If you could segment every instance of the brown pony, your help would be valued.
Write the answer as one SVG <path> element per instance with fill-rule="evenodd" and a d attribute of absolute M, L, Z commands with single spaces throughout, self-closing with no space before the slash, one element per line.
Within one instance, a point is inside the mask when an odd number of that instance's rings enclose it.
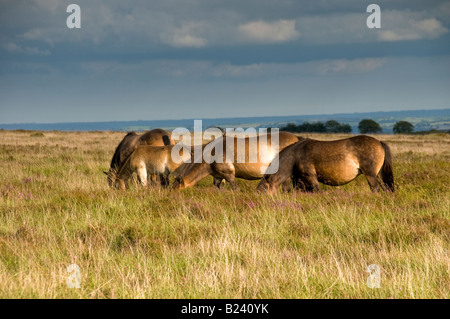
<path fill-rule="evenodd" d="M 279 170 L 273 174 L 266 174 L 256 189 L 263 191 L 267 190 L 271 193 L 275 191 L 277 187 L 292 178 L 294 187 L 306 191 L 320 191 L 319 181 L 326 185 L 336 186 L 345 184 L 353 180 L 360 174 L 364 174 L 372 191 L 377 193 L 378 189 L 377 177 L 379 173 L 383 181 L 382 186 L 386 191 L 394 191 L 394 182 L 392 160 L 389 147 L 383 142 L 368 136 L 361 135 L 353 137 L 334 141 L 319 141 L 311 139 L 300 141 L 282 150 L 279 155 Z"/>
<path fill-rule="evenodd" d="M 161 180 L 166 180 L 168 187 L 168 180 L 169 174 L 175 174 L 183 162 L 191 158 L 191 153 L 182 149 L 178 152 L 180 162 L 175 162 L 172 158 L 172 150 L 175 146 L 174 145 L 162 146 L 141 145 L 127 158 L 116 173 L 111 174 L 112 183 L 116 188 L 124 190 L 128 187 L 128 181 L 132 174 L 136 172 L 139 181 L 143 187 L 147 187 L 147 174 L 151 174 L 160 176 Z"/>
<path fill-rule="evenodd" d="M 115 151 L 110 164 L 110 168 L 108 172 L 104 172 L 107 176 L 108 183 L 112 188 L 113 184 L 113 174 L 117 173 L 119 169 L 124 162 L 133 152 L 138 146 L 143 145 L 163 146 L 168 145 L 173 145 L 174 143 L 171 138 L 171 132 L 161 129 L 153 129 L 143 134 L 139 135 L 134 132 L 131 132 L 126 135 L 117 147 Z M 151 176 L 151 180 L 155 182 L 157 181 L 157 176 Z"/>
<path fill-rule="evenodd" d="M 193 186 L 199 181 L 207 176 L 212 175 L 214 178 L 214 184 L 220 188 L 224 179 L 230 184 L 232 188 L 236 188 L 235 177 L 250 180 L 254 180 L 259 179 L 264 176 L 264 172 L 272 159 L 277 155 L 271 147 L 271 134 L 267 133 L 267 149 L 260 148 L 259 143 L 261 136 L 247 137 L 243 138 L 223 136 L 208 144 L 213 147 L 217 142 L 219 147 L 223 150 L 223 160 L 221 164 L 216 161 L 209 163 L 203 159 L 201 163 L 195 163 L 195 162 L 183 164 L 180 174 L 175 180 L 173 185 L 173 189 L 180 189 Z M 279 132 L 279 151 L 290 145 L 302 139 L 291 133 L 287 132 Z M 249 151 L 251 143 L 258 145 L 256 157 L 257 161 L 251 164 Z M 232 161 L 226 161 L 227 153 L 233 150 L 234 158 Z M 244 162 L 239 164 L 239 159 L 245 158 Z M 228 146 L 227 142 L 231 139 L 232 144 Z M 244 149 L 237 145 L 245 145 Z M 263 156 L 267 160 L 260 161 Z M 244 151 L 245 154 L 237 153 Z"/>

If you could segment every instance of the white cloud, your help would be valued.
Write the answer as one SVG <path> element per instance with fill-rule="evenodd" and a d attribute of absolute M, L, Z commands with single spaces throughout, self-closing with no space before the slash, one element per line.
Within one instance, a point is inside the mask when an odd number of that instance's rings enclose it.
<path fill-rule="evenodd" d="M 221 78 L 224 77 L 241 77 L 254 76 L 262 73 L 267 65 L 267 64 L 258 63 L 245 65 L 234 65 L 227 63 L 223 63 L 214 66 L 209 73 L 215 77 Z"/>
<path fill-rule="evenodd" d="M 0 19 L 4 24 L 17 30 L 16 34 L 10 32 L 6 35 L 5 42 L 29 41 L 33 44 L 19 42 L 24 45 L 35 46 L 37 41 L 48 43 L 51 47 L 67 43 L 73 44 L 102 46 L 105 51 L 145 51 L 163 45 L 169 45 L 175 48 L 200 48 L 208 46 L 230 46 L 251 43 L 275 44 L 293 41 L 301 43 L 325 44 L 336 43 L 362 43 L 382 41 L 394 41 L 438 38 L 447 32 L 450 5 L 443 4 L 429 5 L 429 9 L 423 10 L 426 5 L 405 9 L 391 10 L 382 6 L 381 19 L 382 29 L 368 29 L 366 25 L 367 14 L 364 9 L 360 10 L 352 9 L 354 5 L 331 4 L 323 5 L 317 3 L 305 5 L 287 0 L 276 4 L 238 4 L 234 2 L 217 2 L 202 5 L 204 0 L 190 2 L 174 1 L 153 2 L 141 0 L 133 6 L 118 0 L 111 0 L 106 3 L 98 1 L 80 0 L 76 3 L 82 8 L 82 28 L 78 30 L 70 30 L 65 27 L 65 8 L 68 3 L 55 0 L 12 0 L 8 10 L 0 10 Z M 30 6 L 22 5 L 31 2 Z"/>
<path fill-rule="evenodd" d="M 191 47 L 198 48 L 203 47 L 207 44 L 207 40 L 199 35 L 199 34 L 203 33 L 204 27 L 203 23 L 195 23 L 191 22 L 184 25 L 182 27 L 173 29 L 168 32 L 163 33 L 161 36 L 162 41 L 165 43 L 175 47 Z"/>
<path fill-rule="evenodd" d="M 197 80 L 202 80 L 221 79 L 262 81 L 269 79 L 288 77 L 298 78 L 307 77 L 321 77 L 335 74 L 351 76 L 357 74 L 369 73 L 384 66 L 389 59 L 385 58 L 364 58 L 351 60 L 342 59 L 313 61 L 294 63 L 254 63 L 242 65 L 238 65 L 225 62 L 200 61 L 196 60 L 149 60 L 136 63 L 105 62 L 99 61 L 82 63 L 81 67 L 96 76 L 111 78 L 115 78 L 116 74 L 125 77 L 129 76 L 129 78 L 136 77 L 136 74 L 144 74 L 144 78 L 151 80 L 167 79 L 172 80 L 179 79 L 185 81 L 186 79 Z"/>
<path fill-rule="evenodd" d="M 439 13 L 437 10 L 421 11 L 399 10 L 384 10 L 382 6 L 381 17 L 381 29 L 371 29 L 367 28 L 366 21 L 368 14 L 364 12 L 356 13 L 322 14 L 302 17 L 297 19 L 296 28 L 301 34 L 301 41 L 307 43 L 321 44 L 336 43 L 362 43 L 384 41 L 399 41 L 408 40 L 437 39 L 449 31 L 442 21 L 446 21 L 450 7 L 443 7 Z"/>
<path fill-rule="evenodd" d="M 207 74 L 214 77 L 219 77 L 223 78 L 227 77 L 236 78 L 268 78 L 290 76 L 298 77 L 311 76 L 320 76 L 330 74 L 358 74 L 371 72 L 385 65 L 388 59 L 384 58 L 361 58 L 363 59 L 345 60 L 347 59 L 323 60 L 294 63 L 258 63 L 243 65 L 235 65 L 227 63 L 209 64 L 203 69 Z"/>
<path fill-rule="evenodd" d="M 54 46 L 54 41 L 57 37 L 56 36 L 57 34 L 54 29 L 50 28 L 40 29 L 42 28 L 34 28 L 25 32 L 21 37 L 22 38 L 26 40 L 37 41 L 42 41 L 52 46 Z"/>
<path fill-rule="evenodd" d="M 448 30 L 440 21 L 435 18 L 426 18 L 428 19 L 417 20 L 413 20 L 405 21 L 403 25 L 399 26 L 395 26 L 386 30 L 382 30 L 379 35 L 379 39 L 383 41 L 399 41 L 408 40 L 431 39 L 435 39 L 448 32 Z"/>
<path fill-rule="evenodd" d="M 17 53 L 31 55 L 43 55 L 41 56 L 49 55 L 51 54 L 49 50 L 40 50 L 39 48 L 35 47 L 24 47 L 12 42 L 7 42 L 2 45 L 3 49 L 9 52 L 13 53 Z"/>
<path fill-rule="evenodd" d="M 298 38 L 300 34 L 295 28 L 296 21 L 292 20 L 281 20 L 273 22 L 267 22 L 260 20 L 240 25 L 238 28 L 241 33 L 248 39 L 252 41 L 267 43 L 285 42 L 288 41 L 293 40 Z"/>
<path fill-rule="evenodd" d="M 366 25 L 366 17 L 365 13 L 344 13 L 340 14 L 330 14 L 307 16 L 297 19 L 297 28 L 302 34 L 301 41 L 308 43 L 320 44 L 341 43 L 356 43 L 372 41 L 374 36 L 368 32 L 368 29 Z"/>
<path fill-rule="evenodd" d="M 448 31 L 445 27 L 443 27 L 442 23 L 434 18 L 430 18 L 432 19 L 426 19 L 418 22 L 417 25 L 418 29 L 427 33 L 433 36 L 439 36 Z"/>
<path fill-rule="evenodd" d="M 175 33 L 169 42 L 169 44 L 171 44 L 175 47 L 198 47 L 196 48 L 203 47 L 207 43 L 206 39 L 192 35 L 188 34 L 183 34 Z"/>
<path fill-rule="evenodd" d="M 59 10 L 65 5 L 67 6 L 71 3 L 69 2 L 66 4 L 60 2 L 62 1 L 58 0 L 32 0 L 32 4 L 33 3 L 39 7 L 43 8 L 45 10 L 50 11 L 53 13 L 57 12 Z"/>
<path fill-rule="evenodd" d="M 369 72 L 383 66 L 386 62 L 386 58 L 366 58 L 362 59 L 349 60 L 340 59 L 328 61 L 324 61 L 320 62 L 317 68 L 319 74 L 344 73 L 358 73 Z"/>

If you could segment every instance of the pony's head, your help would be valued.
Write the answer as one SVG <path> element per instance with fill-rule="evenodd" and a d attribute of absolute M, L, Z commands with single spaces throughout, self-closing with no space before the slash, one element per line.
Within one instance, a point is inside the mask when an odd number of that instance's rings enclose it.
<path fill-rule="evenodd" d="M 110 168 L 108 172 L 104 171 L 103 173 L 107 176 L 107 182 L 110 187 L 113 187 L 115 183 L 116 178 L 117 180 L 117 175 L 114 169 Z"/>
<path fill-rule="evenodd" d="M 107 172 L 105 172 L 103 173 L 107 175 L 107 182 L 109 186 L 118 189 L 125 190 L 126 188 L 126 184 L 124 180 L 118 177 L 118 176 L 115 170 L 113 169 L 111 169 Z"/>
<path fill-rule="evenodd" d="M 114 185 L 115 188 L 121 190 L 126 190 L 127 187 L 125 181 L 123 179 L 117 178 Z"/>
<path fill-rule="evenodd" d="M 269 192 L 270 189 L 270 185 L 265 177 L 263 177 L 260 181 L 257 187 L 257 191 L 262 192 Z"/>
<path fill-rule="evenodd" d="M 173 190 L 177 190 L 185 188 L 185 184 L 184 180 L 182 176 L 177 176 L 175 179 L 174 184 L 173 182 L 172 188 Z"/>

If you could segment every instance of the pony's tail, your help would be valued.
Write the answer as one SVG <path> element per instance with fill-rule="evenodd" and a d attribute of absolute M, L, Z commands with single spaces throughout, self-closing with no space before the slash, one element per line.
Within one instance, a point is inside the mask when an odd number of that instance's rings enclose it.
<path fill-rule="evenodd" d="M 395 191 L 393 169 L 392 158 L 389 146 L 385 143 L 381 141 L 380 141 L 383 148 L 385 152 L 385 159 L 383 165 L 381 169 L 381 175 L 383 182 L 386 187 L 388 191 L 394 192 Z"/>

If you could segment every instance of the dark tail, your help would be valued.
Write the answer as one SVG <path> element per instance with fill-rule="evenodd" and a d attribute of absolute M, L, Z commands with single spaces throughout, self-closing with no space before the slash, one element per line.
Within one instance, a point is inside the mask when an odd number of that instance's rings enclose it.
<path fill-rule="evenodd" d="M 163 142 L 165 146 L 171 145 L 171 141 L 169 136 L 167 135 L 163 135 L 162 140 L 163 138 Z"/>
<path fill-rule="evenodd" d="M 383 142 L 380 141 L 385 151 L 385 159 L 383 165 L 381 169 L 381 175 L 383 182 L 386 187 L 387 190 L 393 192 L 395 191 L 394 182 L 393 169 L 392 158 L 389 146 Z"/>

